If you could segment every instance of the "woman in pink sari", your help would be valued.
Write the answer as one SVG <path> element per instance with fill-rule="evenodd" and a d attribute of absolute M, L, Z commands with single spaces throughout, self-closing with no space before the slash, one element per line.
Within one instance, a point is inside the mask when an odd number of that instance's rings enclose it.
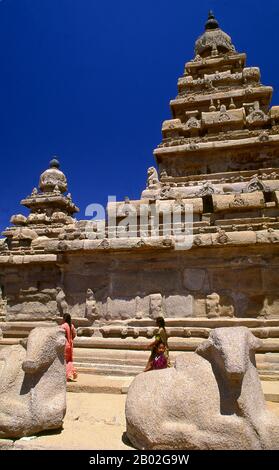
<path fill-rule="evenodd" d="M 62 327 L 65 331 L 66 340 L 65 349 L 66 372 L 66 375 L 67 381 L 75 381 L 77 377 L 77 373 L 75 367 L 74 369 L 73 360 L 73 341 L 76 335 L 76 331 L 73 325 L 72 326 L 71 318 L 70 314 L 66 313 L 63 316 L 63 322 Z"/>

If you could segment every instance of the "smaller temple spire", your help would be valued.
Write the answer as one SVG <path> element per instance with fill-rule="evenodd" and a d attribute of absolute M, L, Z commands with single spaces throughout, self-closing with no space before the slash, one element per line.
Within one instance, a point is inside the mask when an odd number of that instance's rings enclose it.
<path fill-rule="evenodd" d="M 60 164 L 57 158 L 53 157 L 49 164 L 49 168 L 41 174 L 40 178 L 39 187 L 42 192 L 53 192 L 55 188 L 58 188 L 61 193 L 65 193 L 67 190 L 67 180 L 64 174 L 60 169 Z"/>
<path fill-rule="evenodd" d="M 215 17 L 212 10 L 210 10 L 208 14 L 208 19 L 205 25 L 205 30 L 210 30 L 219 28 L 219 26 L 218 22 Z"/>

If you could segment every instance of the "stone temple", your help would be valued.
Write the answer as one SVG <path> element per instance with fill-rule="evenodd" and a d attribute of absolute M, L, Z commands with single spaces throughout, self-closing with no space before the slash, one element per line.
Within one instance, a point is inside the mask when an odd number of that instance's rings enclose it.
<path fill-rule="evenodd" d="M 220 28 L 214 16 L 210 12 L 204 33 L 196 40 L 194 58 L 186 63 L 183 75 L 178 81 L 178 96 L 170 102 L 172 119 L 162 122 L 162 141 L 154 151 L 157 168 L 149 167 L 147 182 L 140 199 L 108 203 L 106 222 L 75 220 L 74 215 L 79 211 L 68 192 L 66 177 L 60 169 L 58 160 L 54 159 L 40 177 L 39 186 L 20 203 L 31 211 L 28 216 L 14 215 L 0 242 L 0 324 L 3 334 L 0 345 L 16 343 L 36 326 L 60 323 L 63 312 L 70 312 L 78 329 L 78 337 L 75 342 L 75 362 L 80 371 L 131 375 L 141 371 L 148 355 L 145 347 L 154 333 L 156 316 L 164 315 L 170 339 L 169 343 L 172 360 L 181 351 L 193 351 L 215 327 L 248 326 L 255 336 L 263 339 L 263 345 L 256 353 L 257 366 L 262 377 L 275 377 L 279 372 L 279 106 L 270 107 L 273 88 L 261 84 L 259 67 L 246 67 L 246 54 L 237 52 L 229 35 Z M 174 215 L 177 211 L 182 214 L 180 228 L 186 237 L 194 237 L 190 249 L 177 249 Z M 193 206 L 193 227 L 191 235 L 186 216 L 188 204 Z M 123 222 L 131 211 L 134 221 L 129 226 L 129 236 L 124 236 L 128 228 Z M 165 212 L 172 214 L 167 224 L 163 222 Z M 115 214 L 115 225 L 108 222 Z"/>

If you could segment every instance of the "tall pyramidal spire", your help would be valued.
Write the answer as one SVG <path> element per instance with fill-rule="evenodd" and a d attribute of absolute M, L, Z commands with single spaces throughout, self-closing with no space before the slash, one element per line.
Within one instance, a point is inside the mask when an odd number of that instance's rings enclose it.
<path fill-rule="evenodd" d="M 248 184 L 251 177 L 257 172 L 259 179 L 263 167 L 273 168 L 277 167 L 279 151 L 274 151 L 274 142 L 277 138 L 279 116 L 277 107 L 269 108 L 273 90 L 271 86 L 263 86 L 260 81 L 260 71 L 258 67 L 246 67 L 246 54 L 237 52 L 229 35 L 222 30 L 212 11 L 210 10 L 203 34 L 195 42 L 195 57 L 185 64 L 184 74 L 178 81 L 178 96 L 169 102 L 173 118 L 164 122 L 162 127 L 163 141 L 154 152 L 159 169 L 161 189 L 165 195 L 164 185 L 175 184 L 178 188 L 168 193 L 181 192 L 182 197 L 197 196 L 202 189 L 201 181 L 211 181 L 212 192 L 221 194 L 229 188 L 222 186 L 241 180 Z M 230 190 L 237 193 L 245 191 L 244 184 Z M 149 195 L 144 191 L 143 196 Z"/>
<path fill-rule="evenodd" d="M 225 232 L 242 231 L 249 225 L 249 231 L 261 227 L 271 229 L 279 216 L 279 170 L 278 166 L 279 148 L 279 106 L 270 107 L 273 88 L 261 84 L 259 67 L 246 67 L 246 54 L 237 52 L 229 35 L 221 29 L 214 15 L 210 10 L 203 34 L 195 41 L 195 57 L 186 63 L 183 76 L 178 79 L 178 95 L 170 101 L 172 118 L 163 122 L 162 129 L 163 140 L 154 151 L 158 172 L 157 179 L 149 177 L 147 188 L 142 194 L 142 198 L 158 200 L 163 199 L 165 205 L 177 200 L 192 204 L 194 209 L 194 231 L 197 235 L 205 230 L 209 233 L 221 230 Z"/>

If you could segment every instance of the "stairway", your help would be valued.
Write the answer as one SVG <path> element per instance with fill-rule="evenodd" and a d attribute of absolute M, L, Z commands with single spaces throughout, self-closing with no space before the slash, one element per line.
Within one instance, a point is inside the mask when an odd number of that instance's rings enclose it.
<path fill-rule="evenodd" d="M 74 363 L 79 373 L 88 374 L 119 376 L 135 376 L 143 371 L 149 356 L 149 351 L 116 350 L 83 348 L 82 348 L 75 347 L 74 350 Z"/>
<path fill-rule="evenodd" d="M 278 380 L 279 374 L 279 353 L 267 353 L 263 354 L 257 354 L 256 357 L 257 368 L 259 372 L 259 374 L 262 380 Z"/>

